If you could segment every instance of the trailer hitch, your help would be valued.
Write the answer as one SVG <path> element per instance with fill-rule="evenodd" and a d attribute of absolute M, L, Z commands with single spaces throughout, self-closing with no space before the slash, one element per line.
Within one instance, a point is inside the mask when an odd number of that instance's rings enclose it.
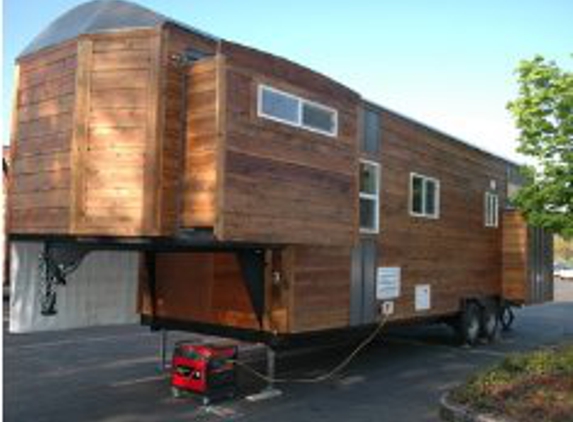
<path fill-rule="evenodd" d="M 39 256 L 40 290 L 40 311 L 43 316 L 52 316 L 57 314 L 57 285 L 66 285 L 67 281 L 67 277 L 77 269 L 86 255 L 91 251 L 88 249 L 70 245 L 56 244 L 46 242 L 42 251 Z"/>

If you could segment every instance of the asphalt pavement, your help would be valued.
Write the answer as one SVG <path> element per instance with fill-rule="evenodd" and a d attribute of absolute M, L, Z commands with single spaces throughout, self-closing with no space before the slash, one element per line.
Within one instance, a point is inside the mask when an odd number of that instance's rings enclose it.
<path fill-rule="evenodd" d="M 448 328 L 441 326 L 421 326 L 387 330 L 337 377 L 322 383 L 312 384 L 279 384 L 282 395 L 265 401 L 249 402 L 243 396 L 259 391 L 265 384 L 251 379 L 247 373 L 240 373 L 240 383 L 243 394 L 236 399 L 206 407 L 193 398 L 175 399 L 171 397 L 168 376 L 159 370 L 159 334 L 138 326 L 102 327 L 61 332 L 12 335 L 4 331 L 4 421 L 99 421 L 122 422 L 181 421 L 322 421 L 438 421 L 438 400 L 441 394 L 463 380 L 476 370 L 497 362 L 509 353 L 565 342 L 573 342 L 573 282 L 556 286 L 557 302 L 519 309 L 513 330 L 503 334 L 496 343 L 469 349 L 457 346 Z M 329 369 L 347 355 L 351 345 L 279 356 L 278 369 L 280 377 L 306 377 L 320 374 Z M 244 347 L 243 358 L 256 367 L 262 368 L 260 348 Z M 205 339 L 183 333 L 170 333 L 170 344 L 181 338 Z"/>

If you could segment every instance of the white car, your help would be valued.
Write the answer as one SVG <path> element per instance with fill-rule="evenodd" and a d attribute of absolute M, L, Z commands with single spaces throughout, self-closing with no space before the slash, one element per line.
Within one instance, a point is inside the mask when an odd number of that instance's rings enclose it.
<path fill-rule="evenodd" d="M 566 280 L 573 280 L 573 268 L 571 267 L 559 267 L 561 268 L 556 268 L 554 271 L 554 276 L 559 279 Z"/>

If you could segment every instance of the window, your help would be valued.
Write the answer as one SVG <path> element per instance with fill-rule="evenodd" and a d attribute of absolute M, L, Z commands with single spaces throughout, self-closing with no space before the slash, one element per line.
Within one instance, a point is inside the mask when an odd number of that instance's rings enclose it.
<path fill-rule="evenodd" d="M 360 190 L 359 194 L 360 224 L 360 231 L 366 233 L 378 233 L 379 229 L 379 205 L 380 183 L 380 165 L 376 163 L 362 160 L 360 163 Z"/>
<path fill-rule="evenodd" d="M 362 137 L 362 151 L 372 153 L 376 153 L 379 151 L 380 137 L 380 117 L 379 113 L 373 110 L 365 108 L 364 111 L 363 134 Z"/>
<path fill-rule="evenodd" d="M 485 211 L 485 227 L 498 227 L 499 223 L 499 199 L 497 194 L 486 192 L 485 195 L 484 205 Z"/>
<path fill-rule="evenodd" d="M 336 110 L 325 106 L 302 98 L 264 85 L 259 85 L 258 98 L 258 115 L 265 118 L 330 136 L 337 137 L 338 127 L 338 115 Z"/>
<path fill-rule="evenodd" d="M 433 218 L 439 218 L 439 205 L 440 185 L 438 180 L 436 179 L 417 174 L 411 173 L 410 178 L 410 213 L 415 216 Z"/>

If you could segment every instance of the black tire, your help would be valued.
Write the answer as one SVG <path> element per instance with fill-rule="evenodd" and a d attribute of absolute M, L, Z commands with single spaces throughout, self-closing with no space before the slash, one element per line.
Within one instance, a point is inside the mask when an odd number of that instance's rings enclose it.
<path fill-rule="evenodd" d="M 499 322 L 498 316 L 499 312 L 497 303 L 493 302 L 489 303 L 482 307 L 480 314 L 480 336 L 484 339 L 489 342 L 495 341 L 498 332 Z"/>
<path fill-rule="evenodd" d="M 476 345 L 479 339 L 481 326 L 480 309 L 476 303 L 472 302 L 467 302 L 459 317 L 459 336 L 462 344 L 472 346 Z"/>
<path fill-rule="evenodd" d="M 499 321 L 501 325 L 503 331 L 508 331 L 510 330 L 515 318 L 515 316 L 511 306 L 508 304 L 504 304 L 501 308 L 499 314 Z"/>

